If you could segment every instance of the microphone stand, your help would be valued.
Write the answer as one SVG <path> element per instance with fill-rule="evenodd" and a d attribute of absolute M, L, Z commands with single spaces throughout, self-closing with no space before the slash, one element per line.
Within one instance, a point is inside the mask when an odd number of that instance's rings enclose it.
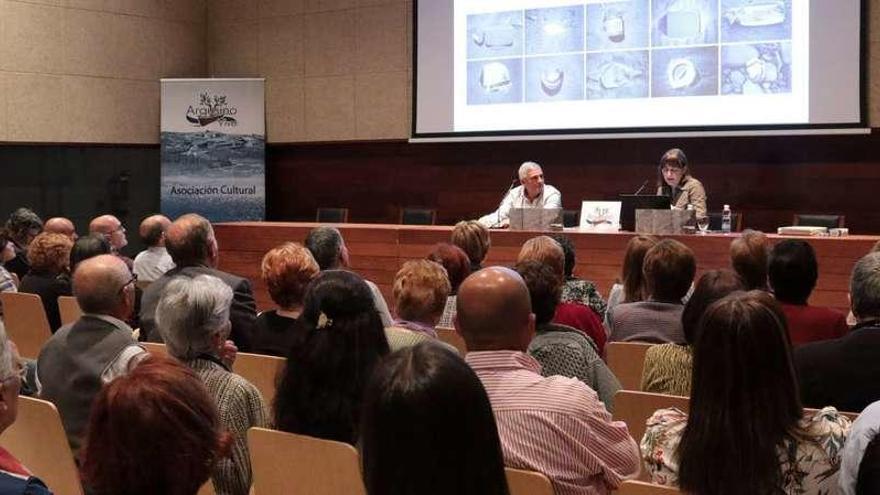
<path fill-rule="evenodd" d="M 514 178 L 510 185 L 503 195 L 498 207 L 496 211 L 496 221 L 492 228 L 500 228 L 501 221 L 500 219 L 501 211 L 500 211 L 505 199 L 512 189 L 516 187 L 519 182 L 519 178 Z"/>

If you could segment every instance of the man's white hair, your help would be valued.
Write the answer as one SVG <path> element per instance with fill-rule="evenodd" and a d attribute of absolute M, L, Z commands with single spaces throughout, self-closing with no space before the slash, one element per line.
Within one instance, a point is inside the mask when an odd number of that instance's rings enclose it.
<path fill-rule="evenodd" d="M 177 276 L 164 287 L 156 311 L 156 322 L 170 355 L 182 360 L 194 359 L 203 354 L 211 354 L 215 336 L 222 331 L 228 322 L 233 294 L 232 289 L 218 278 L 208 275 L 199 275 L 192 278 L 184 276 Z"/>
<path fill-rule="evenodd" d="M 2 320 L 0 320 L 0 379 L 5 379 L 11 376 L 16 372 L 15 359 L 15 355 L 12 349 L 11 341 L 8 339 Z"/>
<path fill-rule="evenodd" d="M 529 171 L 535 169 L 542 170 L 540 165 L 538 163 L 531 161 L 527 161 L 522 163 L 518 171 L 518 176 L 521 181 L 526 178 Z"/>

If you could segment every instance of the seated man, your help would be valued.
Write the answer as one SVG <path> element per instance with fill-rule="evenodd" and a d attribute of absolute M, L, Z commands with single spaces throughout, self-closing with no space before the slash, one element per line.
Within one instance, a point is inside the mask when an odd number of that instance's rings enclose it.
<path fill-rule="evenodd" d="M 786 317 L 791 344 L 795 346 L 810 342 L 833 339 L 843 336 L 849 331 L 844 314 L 828 308 L 809 306 L 807 302 L 816 284 L 818 276 L 818 266 L 814 250 L 808 242 L 801 240 L 784 240 L 773 247 L 769 260 L 769 281 L 776 299 L 780 302 Z"/>
<path fill-rule="evenodd" d="M 63 217 L 53 217 L 46 221 L 43 227 L 43 231 L 46 232 L 59 234 L 67 236 L 74 243 L 78 238 L 73 222 L 67 218 Z"/>
<path fill-rule="evenodd" d="M 78 453 L 84 435 L 92 402 L 102 385 L 125 373 L 146 354 L 133 337 L 132 330 L 125 322 L 130 316 L 134 307 L 134 279 L 124 263 L 113 255 L 101 255 L 81 262 L 74 275 L 74 294 L 84 314 L 79 320 L 58 330 L 43 347 L 38 358 L 36 375 L 39 396 L 54 403 L 58 409 L 73 452 Z"/>
<path fill-rule="evenodd" d="M 649 249 L 644 258 L 643 267 L 646 288 L 649 298 L 645 301 L 619 304 L 607 311 L 611 341 L 629 341 L 684 344 L 685 340 L 681 320 L 683 308 L 682 301 L 690 289 L 696 270 L 696 261 L 690 248 L 673 239 L 664 239 Z"/>
<path fill-rule="evenodd" d="M 139 281 L 148 282 L 154 281 L 176 266 L 167 251 L 166 246 L 165 232 L 171 223 L 170 219 L 162 215 L 152 215 L 142 221 L 139 228 L 139 234 L 147 249 L 137 255 L 133 263 L 133 270 Z"/>
<path fill-rule="evenodd" d="M 150 341 L 161 342 L 161 336 L 156 328 L 156 308 L 165 286 L 174 276 L 194 277 L 198 275 L 211 275 L 218 278 L 232 288 L 234 295 L 231 308 L 230 319 L 232 325 L 230 338 L 241 352 L 250 352 L 256 316 L 256 308 L 250 280 L 216 269 L 219 251 L 213 229 L 208 219 L 195 214 L 182 215 L 166 229 L 166 247 L 176 267 L 155 281 L 144 291 L 140 308 L 141 335 L 145 335 Z"/>
<path fill-rule="evenodd" d="M 510 226 L 510 212 L 512 208 L 561 208 L 562 204 L 560 191 L 544 182 L 544 176 L 541 166 L 535 162 L 527 161 L 520 166 L 518 173 L 520 185 L 510 189 L 503 199 L 497 210 L 480 218 L 479 222 L 488 228 L 505 228 Z"/>
<path fill-rule="evenodd" d="M 42 230 L 42 221 L 36 213 L 27 208 L 19 208 L 11 213 L 4 227 L 5 232 L 12 245 L 14 256 L 4 262 L 5 269 L 17 276 L 20 281 L 28 273 L 30 266 L 27 256 L 27 249 L 31 242 Z"/>
<path fill-rule="evenodd" d="M 532 313 L 528 290 L 519 275 L 507 268 L 491 267 L 471 275 L 461 286 L 457 299 L 456 329 L 462 334 L 469 350 L 466 359 L 485 387 L 495 415 L 506 466 L 541 472 L 550 478 L 557 494 L 564 495 L 608 492 L 619 487 L 622 480 L 637 475 L 640 465 L 638 448 L 624 423 L 613 421 L 594 391 L 579 380 L 559 376 L 541 377 L 541 365 L 525 352 L 535 332 L 535 317 Z"/>
<path fill-rule="evenodd" d="M 812 408 L 833 406 L 842 411 L 860 412 L 871 403 L 880 400 L 880 382 L 876 379 L 880 374 L 880 362 L 877 358 L 880 353 L 880 253 L 871 253 L 861 259 L 854 267 L 850 284 L 851 309 L 858 323 L 846 336 L 832 340 L 805 344 L 794 349 L 793 358 L 803 405 Z"/>
<path fill-rule="evenodd" d="M 126 234 L 126 230 L 119 219 L 112 215 L 103 215 L 93 219 L 89 225 L 89 234 L 101 234 L 107 239 L 110 244 L 113 254 L 121 258 L 131 270 L 133 266 L 133 260 L 122 254 L 121 250 L 126 247 L 128 243 Z"/>

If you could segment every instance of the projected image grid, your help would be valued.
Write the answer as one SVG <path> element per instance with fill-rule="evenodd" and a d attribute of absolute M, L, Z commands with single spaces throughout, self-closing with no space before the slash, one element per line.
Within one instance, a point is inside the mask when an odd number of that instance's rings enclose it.
<path fill-rule="evenodd" d="M 791 92 L 792 0 L 612 0 L 587 2 L 566 6 L 467 15 L 467 105 L 510 103 L 724 95 L 747 95 Z"/>

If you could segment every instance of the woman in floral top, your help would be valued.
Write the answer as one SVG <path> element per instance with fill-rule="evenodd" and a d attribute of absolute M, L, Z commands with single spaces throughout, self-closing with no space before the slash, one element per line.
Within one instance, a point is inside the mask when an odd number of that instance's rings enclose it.
<path fill-rule="evenodd" d="M 762 291 L 735 292 L 710 306 L 701 321 L 694 349 L 694 363 L 690 417 L 677 409 L 662 409 L 652 414 L 641 442 L 642 455 L 654 483 L 675 486 L 692 495 L 764 494 L 821 495 L 836 493 L 841 451 L 851 425 L 849 420 L 830 407 L 805 415 L 798 396 L 784 317 L 773 297 Z"/>

